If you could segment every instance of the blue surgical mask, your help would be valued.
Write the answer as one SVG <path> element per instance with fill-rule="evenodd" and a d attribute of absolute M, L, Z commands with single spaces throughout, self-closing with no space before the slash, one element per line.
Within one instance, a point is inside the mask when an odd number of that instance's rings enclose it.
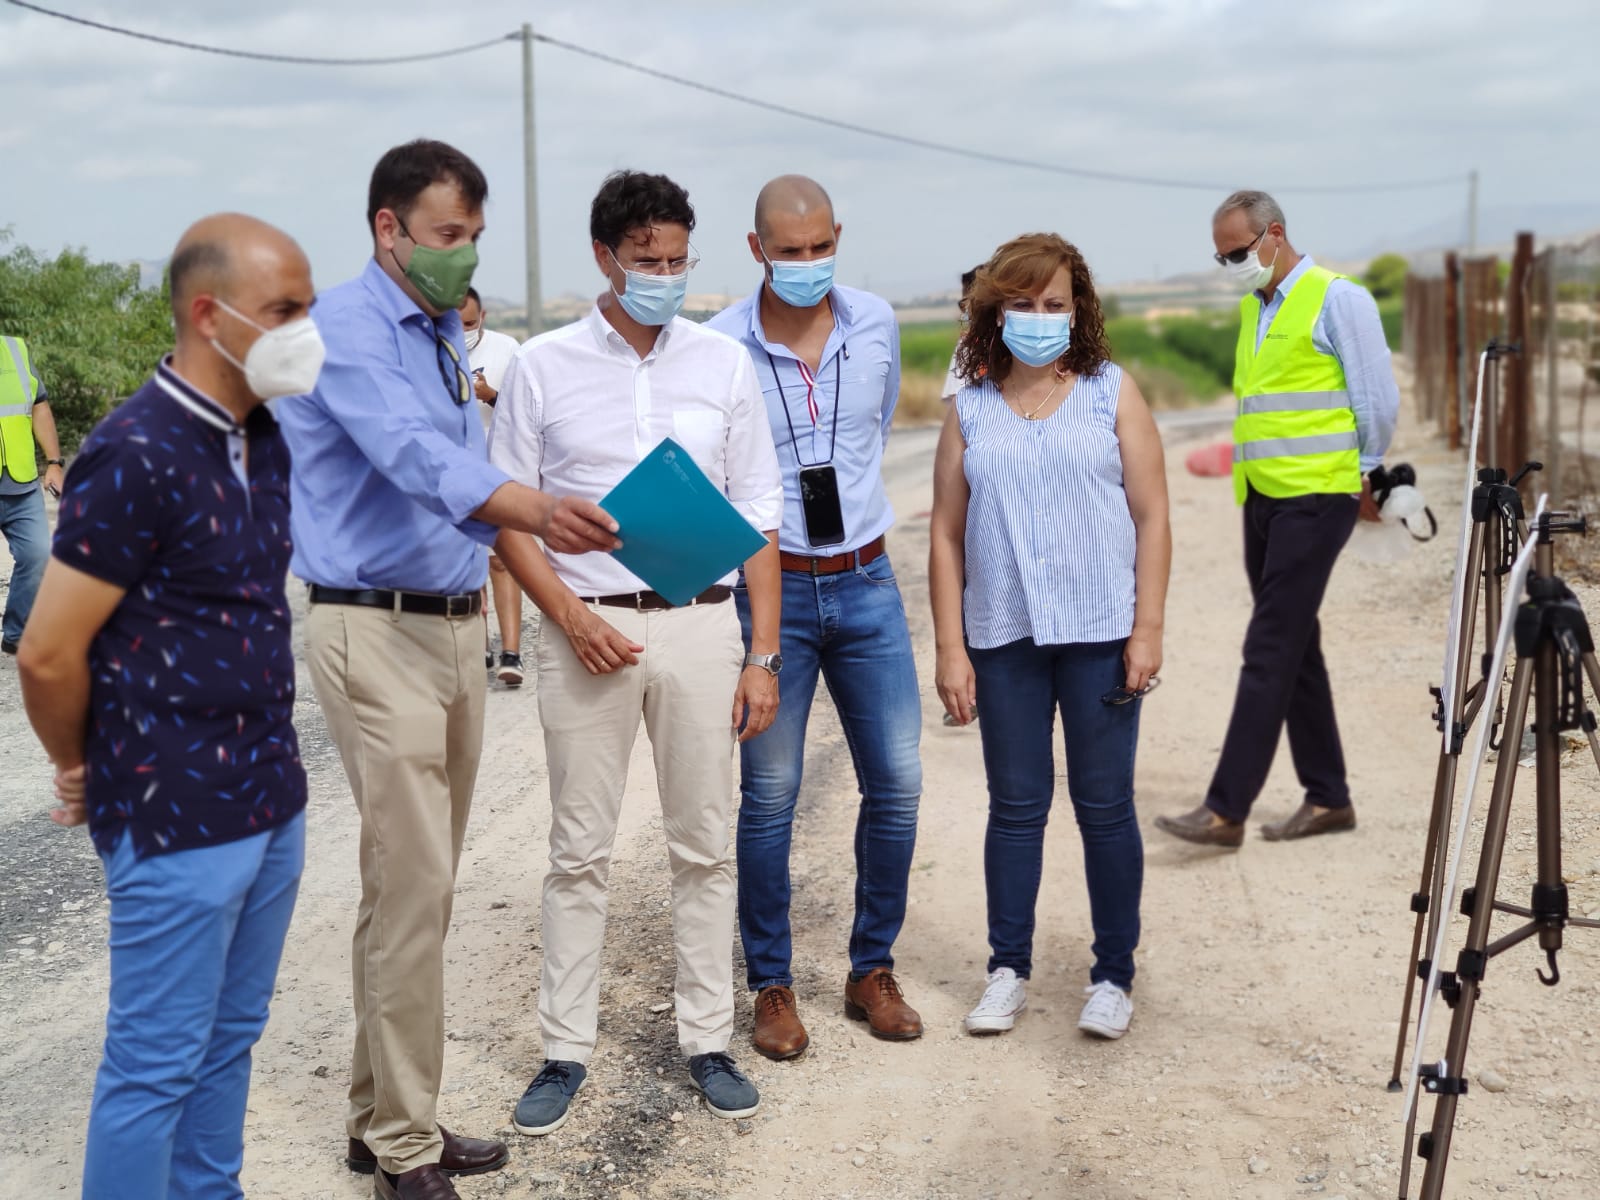
<path fill-rule="evenodd" d="M 1018 360 L 1030 366 L 1042 366 L 1057 360 L 1069 348 L 1071 332 L 1071 313 L 1043 313 L 1005 310 L 1002 340 Z"/>
<path fill-rule="evenodd" d="M 796 308 L 809 308 L 815 306 L 826 296 L 833 286 L 836 256 L 808 261 L 767 261 L 772 273 L 771 281 L 773 292 L 785 303 Z"/>
<path fill-rule="evenodd" d="M 681 311 L 687 293 L 688 271 L 673 275 L 654 275 L 623 269 L 626 281 L 623 293 L 613 292 L 628 315 L 643 326 L 665 326 Z M 613 260 L 621 268 L 613 253 Z"/>

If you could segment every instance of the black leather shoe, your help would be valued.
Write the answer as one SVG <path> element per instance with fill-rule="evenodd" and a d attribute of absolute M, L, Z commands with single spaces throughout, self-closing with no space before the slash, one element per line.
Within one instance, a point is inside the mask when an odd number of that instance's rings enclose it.
<path fill-rule="evenodd" d="M 1193 810 L 1175 817 L 1158 816 L 1154 823 L 1158 829 L 1191 843 L 1237 849 L 1242 844 L 1244 836 L 1244 823 L 1223 820 L 1203 804 Z"/>
<path fill-rule="evenodd" d="M 462 1200 L 450 1181 L 435 1164 L 429 1164 L 395 1175 L 382 1171 L 376 1171 L 374 1193 L 376 1200 Z"/>
<path fill-rule="evenodd" d="M 439 1168 L 445 1175 L 460 1176 L 481 1174 L 500 1169 L 509 1161 L 509 1150 L 505 1143 L 496 1140 L 478 1139 L 457 1136 L 440 1125 L 440 1132 L 444 1142 Z M 345 1162 L 352 1171 L 362 1174 L 373 1174 L 377 1168 L 377 1158 L 362 1140 L 350 1138 Z"/>

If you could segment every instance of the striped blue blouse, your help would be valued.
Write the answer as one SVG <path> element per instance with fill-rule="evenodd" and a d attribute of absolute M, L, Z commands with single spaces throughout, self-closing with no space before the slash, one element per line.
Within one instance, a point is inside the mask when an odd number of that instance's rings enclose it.
<path fill-rule="evenodd" d="M 1136 535 L 1124 488 L 1120 446 L 1115 427 L 1122 370 L 1109 362 L 1097 376 L 1081 376 L 1059 408 L 1047 418 L 1029 422 L 1011 410 L 992 381 L 962 388 L 955 401 L 965 445 L 963 465 L 970 492 L 965 539 L 964 619 L 968 645 L 985 650 L 1030 637 L 1039 645 L 1112 641 L 1128 637 L 1134 617 Z"/>

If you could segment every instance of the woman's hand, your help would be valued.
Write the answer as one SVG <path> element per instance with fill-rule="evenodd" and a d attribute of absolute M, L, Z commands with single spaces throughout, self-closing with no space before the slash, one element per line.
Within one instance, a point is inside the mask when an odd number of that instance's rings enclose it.
<path fill-rule="evenodd" d="M 1125 689 L 1131 693 L 1143 690 L 1162 665 L 1162 637 L 1159 631 L 1153 631 L 1135 626 L 1125 645 L 1124 660 L 1126 674 Z"/>
<path fill-rule="evenodd" d="M 970 724 L 975 714 L 976 698 L 976 683 L 975 674 L 968 656 L 963 650 L 938 651 L 936 659 L 936 687 L 946 710 L 957 724 L 963 726 Z"/>

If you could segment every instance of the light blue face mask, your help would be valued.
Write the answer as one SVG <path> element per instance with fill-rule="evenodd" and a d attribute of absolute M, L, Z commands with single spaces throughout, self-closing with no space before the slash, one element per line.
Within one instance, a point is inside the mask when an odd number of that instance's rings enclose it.
<path fill-rule="evenodd" d="M 1005 310 L 1002 340 L 1018 360 L 1030 366 L 1043 366 L 1057 360 L 1069 348 L 1071 333 L 1071 313 L 1058 314 Z"/>
<path fill-rule="evenodd" d="M 623 270 L 626 280 L 624 292 L 620 293 L 613 292 L 627 314 L 642 326 L 665 326 L 681 311 L 687 293 L 688 271 L 673 275 L 655 275 L 623 269 L 613 253 L 613 261 Z"/>
<path fill-rule="evenodd" d="M 771 271 L 772 291 L 785 303 L 796 308 L 810 308 L 820 303 L 833 286 L 836 255 L 809 261 L 767 261 Z"/>

